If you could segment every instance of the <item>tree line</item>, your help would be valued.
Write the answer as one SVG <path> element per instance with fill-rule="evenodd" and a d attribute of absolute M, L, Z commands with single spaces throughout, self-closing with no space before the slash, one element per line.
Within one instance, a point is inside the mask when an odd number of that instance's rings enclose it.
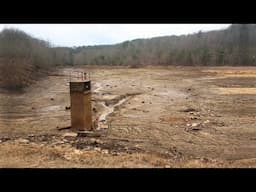
<path fill-rule="evenodd" d="M 211 66 L 230 65 L 234 66 L 239 65 L 256 65 L 255 57 L 256 55 L 256 26 L 253 24 L 234 24 L 226 29 L 207 32 L 203 32 L 199 31 L 198 33 L 178 36 L 167 36 L 148 39 L 138 39 L 114 45 L 96 46 L 84 46 L 73 49 L 73 64 L 84 65 L 82 64 L 99 65 L 128 65 L 133 66 L 156 65 L 196 65 Z"/>

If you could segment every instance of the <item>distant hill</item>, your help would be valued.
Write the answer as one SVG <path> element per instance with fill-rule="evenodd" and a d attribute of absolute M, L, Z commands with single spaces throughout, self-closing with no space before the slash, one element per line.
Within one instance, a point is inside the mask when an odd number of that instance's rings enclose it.
<path fill-rule="evenodd" d="M 73 49 L 73 64 L 108 65 L 129 65 L 133 66 L 156 65 L 198 65 L 211 66 L 230 65 L 234 66 L 239 65 L 256 65 L 255 55 L 256 57 L 256 25 L 252 24 L 234 24 L 226 29 L 207 32 L 199 32 L 194 34 L 177 36 L 167 36 L 148 39 L 138 39 L 113 45 L 95 46 L 84 46 Z"/>

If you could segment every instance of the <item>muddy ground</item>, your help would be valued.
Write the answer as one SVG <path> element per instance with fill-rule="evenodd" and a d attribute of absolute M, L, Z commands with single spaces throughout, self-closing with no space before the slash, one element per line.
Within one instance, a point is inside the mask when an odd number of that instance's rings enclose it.
<path fill-rule="evenodd" d="M 1 90 L 0 97 L 0 167 L 166 167 L 256 167 L 256 68 L 250 67 L 187 67 L 153 68 L 153 67 L 133 69 L 129 68 L 117 68 L 103 67 L 99 68 L 85 67 L 63 68 L 53 73 L 48 77 L 39 81 L 28 88 L 22 93 L 11 93 Z M 72 133 L 69 129 L 61 129 L 70 127 L 69 78 L 70 71 L 76 71 L 82 70 L 90 73 L 92 84 L 93 120 L 99 134 L 83 136 Z"/>

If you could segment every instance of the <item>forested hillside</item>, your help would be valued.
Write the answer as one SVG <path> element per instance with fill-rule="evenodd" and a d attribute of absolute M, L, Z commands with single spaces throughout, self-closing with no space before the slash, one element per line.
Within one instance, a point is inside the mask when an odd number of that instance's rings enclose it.
<path fill-rule="evenodd" d="M 6 29 L 0 32 L 0 87 L 9 89 L 18 90 L 23 88 L 31 84 L 41 76 L 47 75 L 48 71 L 54 68 L 54 66 L 61 65 L 69 64 L 72 62 L 69 59 L 70 48 L 53 48 L 49 42 L 37 39 L 27 34 L 22 31 L 14 29 Z"/>
<path fill-rule="evenodd" d="M 255 57 L 256 53 L 256 25 L 235 24 L 224 30 L 219 30 L 207 32 L 200 32 L 193 34 L 178 36 L 172 36 L 158 37 L 150 39 L 140 39 L 129 41 L 114 45 L 98 46 L 87 46 L 75 48 L 73 51 L 73 64 L 110 65 L 129 65 L 133 66 L 154 65 L 224 65 L 256 65 Z"/>

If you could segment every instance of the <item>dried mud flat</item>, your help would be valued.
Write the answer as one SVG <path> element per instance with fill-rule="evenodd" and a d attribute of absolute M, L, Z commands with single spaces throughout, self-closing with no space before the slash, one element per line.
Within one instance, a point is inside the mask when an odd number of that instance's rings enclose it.
<path fill-rule="evenodd" d="M 62 68 L 43 80 L 39 81 L 21 93 L 11 93 L 1 90 L 0 97 L 0 167 L 115 167 L 205 167 L 256 167 L 256 72 L 256 68 L 250 67 L 173 67 L 159 68 L 153 67 L 133 69 L 129 68 L 94 67 L 77 67 L 75 68 Z M 92 84 L 93 117 L 99 128 L 105 134 L 85 137 L 72 133 L 68 129 L 58 130 L 70 126 L 69 93 L 69 72 L 83 70 L 90 73 Z"/>

